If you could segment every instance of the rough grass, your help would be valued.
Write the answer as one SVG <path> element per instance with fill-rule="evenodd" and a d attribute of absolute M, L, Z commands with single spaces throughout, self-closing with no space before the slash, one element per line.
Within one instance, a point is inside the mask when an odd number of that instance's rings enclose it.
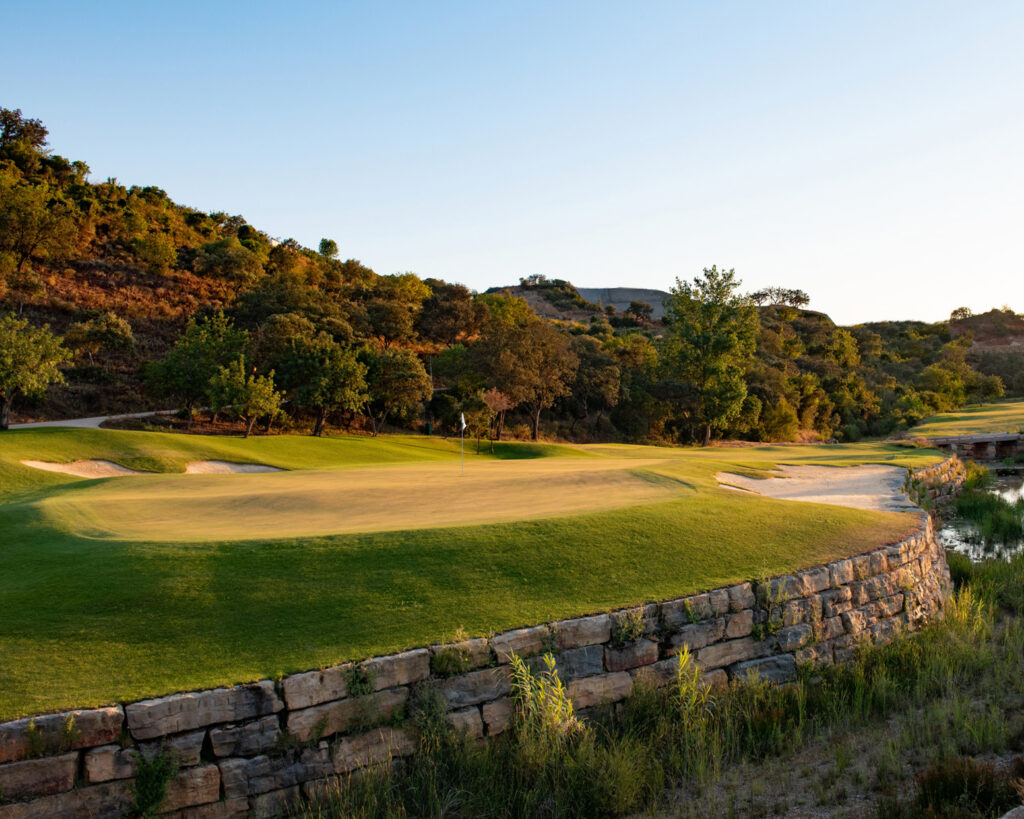
<path fill-rule="evenodd" d="M 1017 401 L 966 407 L 959 411 L 932 416 L 926 419 L 922 424 L 911 429 L 909 434 L 931 437 L 991 433 L 1019 433 L 1024 431 L 1024 401 Z"/>
<path fill-rule="evenodd" d="M 938 460 L 935 452 L 877 445 L 697 450 L 605 446 L 580 448 L 530 445 L 498 447 L 499 460 L 575 458 L 583 470 L 602 459 L 618 468 L 625 459 L 673 487 L 667 499 L 583 514 L 477 525 L 255 540 L 176 540 L 176 522 L 152 540 L 115 540 L 75 535 L 71 520 L 56 521 L 45 511 L 47 500 L 165 478 L 133 477 L 91 482 L 22 467 L 21 458 L 64 461 L 103 457 L 135 468 L 181 471 L 189 460 L 213 458 L 286 467 L 299 486 L 316 470 L 338 472 L 381 464 L 446 462 L 458 470 L 458 442 L 413 437 L 316 439 L 284 437 L 249 440 L 111 431 L 42 429 L 10 432 L 0 440 L 0 719 L 268 677 L 433 642 L 463 628 L 469 636 L 673 596 L 832 559 L 899 539 L 915 524 L 909 516 L 742 496 L 717 488 L 713 475 L 722 468 L 763 470 L 776 463 L 880 463 L 919 466 Z M 255 475 L 177 477 L 196 487 L 197 497 Z M 441 508 L 451 501 L 448 492 L 425 480 L 421 491 Z M 467 476 L 475 465 L 501 466 L 467 445 Z M 184 506 L 181 531 L 202 527 Z M 136 516 L 153 519 L 157 510 L 140 505 Z M 380 516 L 396 515 L 395 505 L 381 504 Z"/>

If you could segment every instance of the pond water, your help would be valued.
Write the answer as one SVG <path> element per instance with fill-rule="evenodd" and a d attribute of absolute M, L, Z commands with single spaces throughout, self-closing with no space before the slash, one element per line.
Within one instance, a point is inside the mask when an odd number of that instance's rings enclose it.
<path fill-rule="evenodd" d="M 938 532 L 939 542 L 947 548 L 964 553 L 976 561 L 992 557 L 1000 557 L 1007 558 L 1024 549 L 1024 543 L 1018 542 L 1005 543 L 995 542 L 985 542 L 978 532 L 977 526 L 969 521 L 958 519 L 947 520 Z M 1012 504 L 1018 503 L 1024 495 L 1024 471 L 1016 470 L 1002 470 L 995 468 L 996 480 L 989 491 Z"/>

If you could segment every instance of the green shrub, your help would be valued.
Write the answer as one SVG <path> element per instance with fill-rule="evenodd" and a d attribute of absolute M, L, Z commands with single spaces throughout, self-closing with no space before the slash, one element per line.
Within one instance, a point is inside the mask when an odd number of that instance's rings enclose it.
<path fill-rule="evenodd" d="M 160 806 L 166 797 L 168 786 L 179 770 L 179 761 L 176 755 L 170 753 L 162 746 L 159 752 L 151 756 L 137 754 L 137 769 L 135 782 L 132 786 L 132 792 L 135 798 L 132 814 L 139 817 L 152 817 L 157 815 Z"/>
<path fill-rule="evenodd" d="M 644 635 L 646 629 L 642 609 L 632 609 L 612 616 L 611 641 L 615 647 L 621 647 L 628 643 L 638 639 Z"/>

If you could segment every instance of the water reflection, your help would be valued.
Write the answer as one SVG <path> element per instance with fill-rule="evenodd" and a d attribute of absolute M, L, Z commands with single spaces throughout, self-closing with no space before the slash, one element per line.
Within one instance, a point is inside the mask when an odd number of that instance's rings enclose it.
<path fill-rule="evenodd" d="M 938 533 L 938 537 L 943 546 L 965 554 L 975 561 L 993 557 L 1002 557 L 1007 559 L 1024 548 L 1024 543 L 1016 542 L 1007 543 L 993 542 L 986 543 L 979 533 L 977 525 L 969 521 L 954 519 L 946 522 Z M 1012 504 L 1017 503 L 1024 495 L 1024 471 L 1001 471 L 997 470 L 996 481 L 989 491 Z"/>

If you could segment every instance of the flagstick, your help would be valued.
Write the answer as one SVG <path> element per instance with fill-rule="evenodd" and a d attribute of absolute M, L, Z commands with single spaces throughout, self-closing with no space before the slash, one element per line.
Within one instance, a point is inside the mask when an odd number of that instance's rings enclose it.
<path fill-rule="evenodd" d="M 464 427 L 460 432 L 460 448 L 461 468 L 461 472 L 460 474 L 464 475 Z"/>

